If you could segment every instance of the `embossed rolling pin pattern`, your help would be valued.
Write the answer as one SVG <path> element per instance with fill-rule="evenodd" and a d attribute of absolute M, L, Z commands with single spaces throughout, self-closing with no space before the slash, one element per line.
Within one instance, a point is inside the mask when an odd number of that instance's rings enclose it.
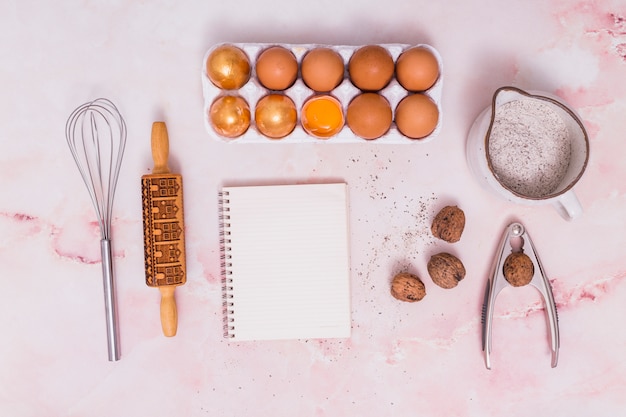
<path fill-rule="evenodd" d="M 182 175 L 171 173 L 168 166 L 169 148 L 169 140 L 166 126 L 164 122 L 154 122 L 152 128 L 151 144 L 154 167 L 152 174 L 142 176 L 142 194 L 146 284 L 151 287 L 158 287 L 161 294 L 160 316 L 164 335 L 170 337 L 176 335 L 178 318 L 176 303 L 174 295 L 176 286 L 183 285 L 186 281 L 186 270 L 184 232 Z"/>

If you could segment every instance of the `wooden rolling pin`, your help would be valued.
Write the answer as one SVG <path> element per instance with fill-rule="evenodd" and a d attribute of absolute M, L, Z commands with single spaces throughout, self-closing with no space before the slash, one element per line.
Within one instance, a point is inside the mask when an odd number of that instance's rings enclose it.
<path fill-rule="evenodd" d="M 161 294 L 160 314 L 162 328 L 164 335 L 170 337 L 175 335 L 177 331 L 178 314 L 174 294 L 176 286 L 186 283 L 186 267 L 185 254 L 182 175 L 170 173 L 168 166 L 169 144 L 167 129 L 164 122 L 154 122 L 152 128 L 151 144 L 154 167 L 152 174 L 142 176 L 142 194 L 146 284 L 152 287 L 158 287 Z"/>

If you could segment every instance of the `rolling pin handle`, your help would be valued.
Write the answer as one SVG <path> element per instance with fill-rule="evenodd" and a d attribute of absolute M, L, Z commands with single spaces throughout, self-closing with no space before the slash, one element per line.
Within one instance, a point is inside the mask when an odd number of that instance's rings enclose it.
<path fill-rule="evenodd" d="M 175 289 L 174 285 L 159 286 L 159 288 L 161 295 L 161 303 L 160 308 L 161 322 L 163 333 L 166 337 L 172 337 L 176 335 L 177 329 L 177 309 L 174 295 Z"/>
<path fill-rule="evenodd" d="M 167 129 L 165 122 L 154 122 L 152 126 L 151 143 L 152 153 L 154 164 L 153 174 L 164 174 L 170 172 L 168 165 L 169 149 L 169 141 Z"/>

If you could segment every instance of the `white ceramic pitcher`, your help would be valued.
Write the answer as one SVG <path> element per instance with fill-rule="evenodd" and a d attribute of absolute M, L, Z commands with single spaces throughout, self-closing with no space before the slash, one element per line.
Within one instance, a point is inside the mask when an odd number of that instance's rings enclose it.
<path fill-rule="evenodd" d="M 582 176 L 586 168 L 589 156 L 589 140 L 585 127 L 576 113 L 560 99 L 547 93 L 537 92 L 528 92 L 510 86 L 500 88 L 494 93 L 491 106 L 485 109 L 477 118 L 469 131 L 466 150 L 468 163 L 471 171 L 484 187 L 511 202 L 524 205 L 538 205 L 551 204 L 564 219 L 571 220 L 579 216 L 583 210 L 581 205 L 573 190 L 574 186 Z M 537 100 L 553 109 L 562 119 L 565 124 L 570 142 L 570 154 L 568 167 L 562 180 L 552 193 L 539 197 L 525 196 L 516 191 L 500 180 L 494 171 L 489 158 L 489 141 L 492 129 L 497 117 L 496 110 L 504 104 L 516 100 Z"/>

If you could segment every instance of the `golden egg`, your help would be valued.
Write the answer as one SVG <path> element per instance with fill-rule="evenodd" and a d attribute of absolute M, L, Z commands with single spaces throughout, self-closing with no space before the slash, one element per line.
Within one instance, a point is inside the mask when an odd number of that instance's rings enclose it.
<path fill-rule="evenodd" d="M 362 93 L 351 100 L 346 113 L 346 121 L 349 128 L 359 137 L 370 140 L 379 138 L 388 131 L 392 123 L 392 112 L 391 107 L 387 99 L 378 93 Z"/>
<path fill-rule="evenodd" d="M 323 47 L 318 47 L 311 50 L 305 54 L 302 60 L 301 67 L 302 78 L 305 84 L 314 91 L 321 92 L 329 92 L 338 86 L 343 80 L 345 71 L 343 59 L 340 54 L 331 48 Z"/>
<path fill-rule="evenodd" d="M 255 113 L 255 121 L 258 131 L 265 136 L 273 139 L 277 139 L 285 137 L 293 131 L 297 122 L 297 112 L 296 107 L 292 99 L 282 94 L 270 94 L 260 99 L 256 106 Z"/>
<path fill-rule="evenodd" d="M 351 57 L 348 64 L 348 70 L 350 79 L 355 86 L 364 91 L 378 91 L 385 87 L 391 80 L 394 74 L 394 65 L 393 58 L 389 52 L 383 47 L 379 45 L 366 45 L 356 50 Z"/>
<path fill-rule="evenodd" d="M 251 68 L 249 58 L 243 50 L 235 46 L 226 44 L 218 46 L 209 54 L 206 64 L 206 69 L 207 75 L 213 84 L 219 88 L 229 90 L 235 90 L 240 88 L 249 81 L 251 73 Z"/>
<path fill-rule="evenodd" d="M 248 103 L 241 96 L 226 95 L 218 98 L 213 102 L 210 108 L 209 113 L 211 123 L 215 131 L 220 135 L 229 138 L 235 138 L 244 134 L 249 129 L 251 118 L 251 114 Z"/>
<path fill-rule="evenodd" d="M 284 90 L 288 88 L 295 82 L 298 72 L 298 64 L 295 55 L 289 50 L 281 46 L 272 46 L 262 51 L 258 57 L 256 64 L 256 74 L 259 81 L 263 86 L 271 90 Z"/>
<path fill-rule="evenodd" d="M 423 94 L 418 93 L 409 95 L 402 99 L 396 107 L 395 116 L 396 125 L 400 133 L 412 139 L 421 139 L 431 134 L 437 126 L 439 119 L 439 111 L 436 105 L 431 98 Z"/>
<path fill-rule="evenodd" d="M 417 46 L 406 50 L 399 56 L 396 62 L 396 77 L 398 81 L 406 90 L 416 92 L 427 90 L 433 86 L 439 77 L 439 64 L 437 59 L 433 52 L 425 47 Z"/>
<path fill-rule="evenodd" d="M 344 125 L 344 117 L 341 104 L 335 97 L 328 95 L 316 95 L 306 101 L 302 107 L 301 116 L 301 124 L 305 131 L 311 135 L 321 139 L 327 139 L 335 135 L 340 132 Z"/>

